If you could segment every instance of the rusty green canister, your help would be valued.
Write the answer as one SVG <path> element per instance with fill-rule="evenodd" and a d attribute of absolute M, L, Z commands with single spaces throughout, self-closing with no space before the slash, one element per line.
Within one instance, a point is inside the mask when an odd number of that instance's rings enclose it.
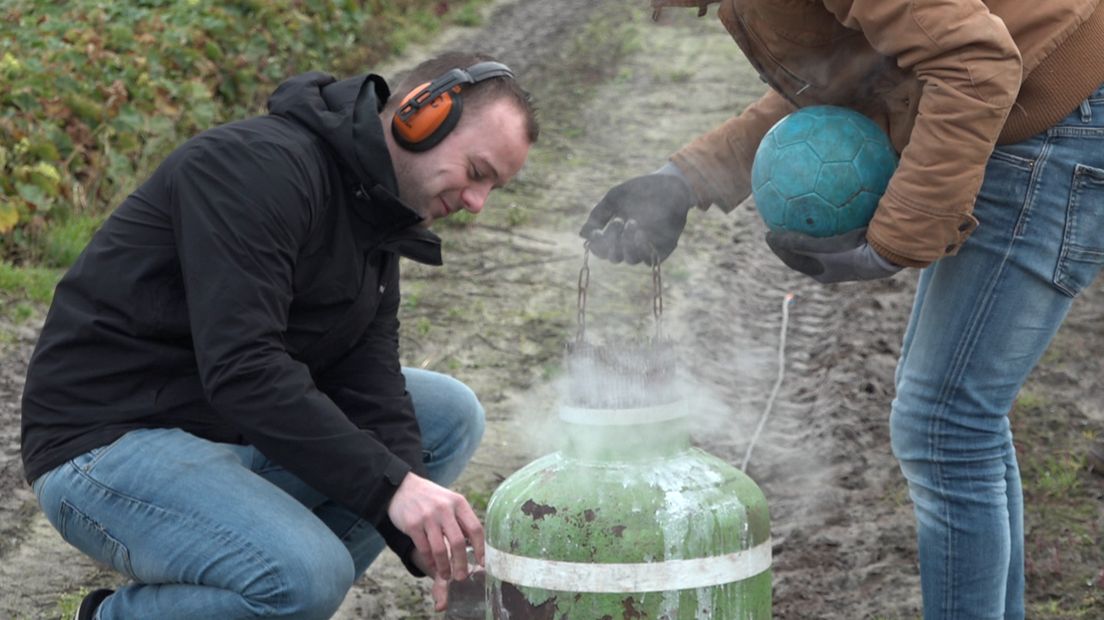
<path fill-rule="evenodd" d="M 689 444 L 687 401 L 677 400 L 628 408 L 561 406 L 558 413 L 562 449 L 532 462 L 505 480 L 491 497 L 486 516 L 487 619 L 612 620 L 765 620 L 771 617 L 771 545 L 768 508 L 762 491 L 744 472 Z"/>

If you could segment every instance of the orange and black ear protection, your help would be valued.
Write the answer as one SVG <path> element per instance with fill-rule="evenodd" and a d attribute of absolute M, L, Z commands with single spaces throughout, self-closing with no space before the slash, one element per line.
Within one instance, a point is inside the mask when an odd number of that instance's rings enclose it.
<path fill-rule="evenodd" d="M 425 151 L 440 143 L 457 124 L 463 108 L 461 92 L 464 84 L 472 84 L 495 77 L 514 77 L 513 73 L 505 64 L 487 61 L 478 63 L 466 69 L 454 68 L 430 82 L 418 86 L 402 100 L 391 124 L 392 134 L 398 144 L 409 150 L 417 152 Z"/>

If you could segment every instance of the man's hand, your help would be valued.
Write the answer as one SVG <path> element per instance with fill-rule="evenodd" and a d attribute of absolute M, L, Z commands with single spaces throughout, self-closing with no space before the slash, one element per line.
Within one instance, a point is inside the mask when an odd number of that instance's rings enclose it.
<path fill-rule="evenodd" d="M 616 263 L 623 261 L 629 264 L 662 262 L 675 248 L 686 222 L 687 214 L 695 201 L 693 191 L 682 174 L 674 164 L 669 163 L 656 172 L 630 179 L 612 188 L 592 210 L 579 235 L 589 241 L 590 250 L 596 255 Z"/>
<path fill-rule="evenodd" d="M 868 244 L 865 237 L 866 228 L 861 228 L 838 236 L 819 238 L 791 231 L 767 232 L 766 241 L 771 250 L 789 267 L 812 277 L 822 283 L 878 279 L 892 276 L 903 269 L 878 255 Z"/>
<path fill-rule="evenodd" d="M 482 525 L 464 497 L 412 473 L 408 473 L 394 495 L 388 509 L 388 515 L 394 525 L 413 540 L 416 548 L 414 560 L 425 564 L 418 567 L 434 578 L 435 601 L 439 580 L 446 584 L 451 579 L 464 579 L 469 575 L 466 548 L 469 544 L 474 550 L 476 563 L 482 564 L 484 560 L 484 534 Z"/>

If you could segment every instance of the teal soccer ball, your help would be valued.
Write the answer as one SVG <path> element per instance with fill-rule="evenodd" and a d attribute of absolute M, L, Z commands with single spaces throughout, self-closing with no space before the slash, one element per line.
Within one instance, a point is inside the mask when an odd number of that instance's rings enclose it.
<path fill-rule="evenodd" d="M 869 118 L 850 109 L 833 106 L 816 106 L 800 109 L 777 122 L 765 135 L 756 152 L 752 170 L 752 191 L 758 211 L 770 229 L 794 231 L 818 237 L 835 236 L 867 225 L 897 165 L 897 156 L 886 134 Z"/>

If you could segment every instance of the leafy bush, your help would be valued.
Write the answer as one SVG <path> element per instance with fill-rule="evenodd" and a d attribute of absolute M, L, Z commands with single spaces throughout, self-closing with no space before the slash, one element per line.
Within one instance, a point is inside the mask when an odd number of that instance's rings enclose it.
<path fill-rule="evenodd" d="M 134 0 L 130 2 L 0 0 L 0 258 L 22 263 L 42 260 L 45 230 L 76 215 L 98 219 L 139 182 L 176 144 L 210 126 L 260 112 L 265 99 L 278 83 L 296 73 L 317 69 L 343 76 L 360 72 L 445 22 L 470 23 L 481 0 L 448 3 L 441 0 L 233 0 L 225 3 L 212 0 Z"/>

